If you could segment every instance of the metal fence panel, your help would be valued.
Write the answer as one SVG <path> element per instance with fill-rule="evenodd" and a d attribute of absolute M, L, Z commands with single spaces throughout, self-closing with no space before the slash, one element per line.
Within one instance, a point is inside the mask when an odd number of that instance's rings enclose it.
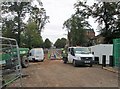
<path fill-rule="evenodd" d="M 18 42 L 14 39 L 7 38 L 1 37 L 0 38 L 0 44 L 1 42 L 0 47 L 0 72 L 1 72 L 0 76 L 0 80 L 1 84 L 0 87 L 3 87 L 9 84 L 19 78 L 21 79 L 21 65 L 20 60 L 19 49 L 17 43 Z M 20 81 L 20 85 L 21 87 L 21 83 Z"/>

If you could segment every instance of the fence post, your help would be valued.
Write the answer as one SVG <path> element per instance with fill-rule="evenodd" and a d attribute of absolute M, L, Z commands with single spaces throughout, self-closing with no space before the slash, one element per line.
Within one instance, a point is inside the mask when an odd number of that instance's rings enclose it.
<path fill-rule="evenodd" d="M 110 56 L 109 57 L 109 66 L 113 67 L 114 65 L 114 60 L 112 55 Z"/>
<path fill-rule="evenodd" d="M 106 67 L 106 55 L 103 55 L 102 58 L 102 67 Z"/>
<path fill-rule="evenodd" d="M 94 57 L 95 59 L 95 64 L 99 64 L 99 57 Z"/>

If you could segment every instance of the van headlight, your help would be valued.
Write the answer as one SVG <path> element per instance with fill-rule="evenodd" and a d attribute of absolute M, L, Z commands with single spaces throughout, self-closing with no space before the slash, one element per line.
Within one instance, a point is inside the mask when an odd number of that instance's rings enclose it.
<path fill-rule="evenodd" d="M 74 57 L 75 60 L 77 60 L 77 57 Z"/>
<path fill-rule="evenodd" d="M 81 59 L 81 57 L 77 57 L 79 58 L 80 61 Z"/>
<path fill-rule="evenodd" d="M 74 57 L 75 60 L 81 60 L 81 57 Z"/>

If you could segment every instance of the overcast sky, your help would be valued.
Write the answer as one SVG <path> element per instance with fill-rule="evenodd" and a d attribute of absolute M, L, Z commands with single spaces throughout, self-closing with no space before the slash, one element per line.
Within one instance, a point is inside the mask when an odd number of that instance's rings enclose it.
<path fill-rule="evenodd" d="M 42 36 L 44 41 L 46 38 L 49 38 L 52 43 L 53 41 L 53 43 L 59 38 L 65 37 L 66 39 L 67 35 L 66 36 L 67 32 L 65 29 L 62 29 L 64 21 L 65 21 L 69 18 L 70 18 L 73 13 L 74 15 L 75 10 L 73 5 L 78 1 L 75 0 L 41 0 L 43 3 L 43 5 L 46 10 L 48 16 L 50 16 L 50 23 L 47 23 L 44 30 L 42 32 Z M 97 28 L 97 24 L 93 22 L 95 21 L 92 19 L 88 20 L 90 21 L 90 23 L 93 27 L 95 29 Z M 90 4 L 95 0 L 88 0 L 92 2 L 89 2 Z"/>

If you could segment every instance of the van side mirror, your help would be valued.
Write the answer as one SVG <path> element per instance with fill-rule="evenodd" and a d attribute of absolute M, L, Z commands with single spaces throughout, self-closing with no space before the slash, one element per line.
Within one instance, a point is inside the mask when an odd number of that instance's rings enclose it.
<path fill-rule="evenodd" d="M 28 54 L 31 56 L 31 53 Z"/>
<path fill-rule="evenodd" d="M 71 52 L 71 55 L 75 56 L 74 52 Z"/>
<path fill-rule="evenodd" d="M 91 53 L 94 55 L 94 52 Z"/>
<path fill-rule="evenodd" d="M 75 56 L 74 49 L 72 47 L 71 51 L 71 55 Z"/>

